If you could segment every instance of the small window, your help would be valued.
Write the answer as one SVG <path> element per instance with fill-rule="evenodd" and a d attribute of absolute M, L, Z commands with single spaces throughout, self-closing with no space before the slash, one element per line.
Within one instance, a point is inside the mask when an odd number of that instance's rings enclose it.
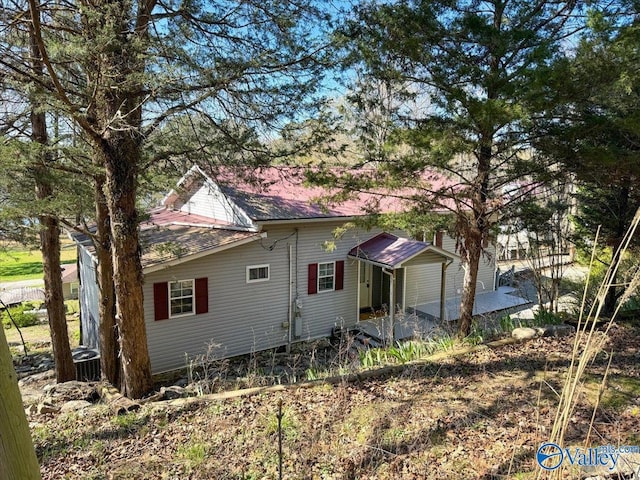
<path fill-rule="evenodd" d="M 330 291 L 334 290 L 335 284 L 335 265 L 333 261 L 329 263 L 318 263 L 318 292 L 325 291 Z"/>
<path fill-rule="evenodd" d="M 246 266 L 246 279 L 247 283 L 260 282 L 264 281 L 268 281 L 270 277 L 270 273 L 269 264 L 263 265 Z"/>
<path fill-rule="evenodd" d="M 75 295 L 77 296 L 79 292 L 79 283 L 77 282 L 71 282 L 70 285 L 70 293 L 71 295 Z"/>
<path fill-rule="evenodd" d="M 194 314 L 194 280 L 181 280 L 183 281 L 169 282 L 169 295 L 170 317 L 180 316 Z"/>

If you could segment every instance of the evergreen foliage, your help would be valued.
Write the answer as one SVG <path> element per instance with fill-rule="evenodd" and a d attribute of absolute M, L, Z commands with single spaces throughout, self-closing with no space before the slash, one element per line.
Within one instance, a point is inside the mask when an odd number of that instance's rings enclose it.
<path fill-rule="evenodd" d="M 546 78 L 552 60 L 562 54 L 562 42 L 580 28 L 578 3 L 510 1 L 480 2 L 403 1 L 386 3 L 363 2 L 338 33 L 347 53 L 346 64 L 360 73 L 361 81 L 354 86 L 350 98 L 361 116 L 355 126 L 369 152 L 358 165 L 369 170 L 343 173 L 327 172 L 312 175 L 315 182 L 339 186 L 349 191 L 386 191 L 399 198 L 416 218 L 431 211 L 452 212 L 454 226 L 450 232 L 458 238 L 458 249 L 465 267 L 460 333 L 464 338 L 470 330 L 478 266 L 485 245 L 501 220 L 508 216 L 546 174 L 545 166 L 531 148 L 534 135 L 531 122 L 548 110 L 549 106 L 540 104 L 539 97 L 550 85 Z"/>

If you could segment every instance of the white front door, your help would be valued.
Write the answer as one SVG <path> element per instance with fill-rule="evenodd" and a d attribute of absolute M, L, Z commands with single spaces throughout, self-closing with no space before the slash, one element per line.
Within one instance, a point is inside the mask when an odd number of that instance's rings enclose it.
<path fill-rule="evenodd" d="M 373 266 L 368 263 L 360 261 L 360 267 L 359 300 L 359 305 L 360 311 L 372 307 L 372 278 Z"/>

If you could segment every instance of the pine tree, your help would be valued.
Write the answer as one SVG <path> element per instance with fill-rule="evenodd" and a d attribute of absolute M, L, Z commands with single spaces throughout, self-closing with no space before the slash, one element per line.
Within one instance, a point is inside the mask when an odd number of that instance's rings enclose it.
<path fill-rule="evenodd" d="M 505 215 L 531 187 L 543 167 L 531 150 L 531 119 L 546 109 L 534 101 L 546 87 L 545 72 L 550 61 L 558 53 L 562 40 L 578 27 L 577 20 L 569 21 L 577 4 L 540 1 L 534 4 L 521 0 L 462 1 L 454 2 L 414 0 L 383 3 L 369 2 L 355 10 L 354 19 L 348 22 L 340 34 L 350 54 L 349 63 L 396 93 L 396 100 L 377 106 L 389 120 L 386 143 L 375 158 L 365 158 L 365 164 L 376 169 L 376 175 L 344 177 L 337 183 L 348 189 L 369 190 L 385 187 L 404 199 L 417 215 L 433 210 L 449 211 L 455 220 L 454 232 L 465 271 L 461 303 L 460 336 L 470 332 L 479 261 L 492 233 Z M 373 98 L 366 90 L 354 92 L 353 96 L 362 103 Z M 503 194 L 516 186 L 520 192 L 508 198 Z M 377 82 L 362 82 L 365 87 Z"/>
<path fill-rule="evenodd" d="M 66 3 L 64 10 L 30 1 L 29 9 L 38 46 L 48 77 L 41 85 L 50 92 L 49 102 L 75 124 L 92 151 L 94 166 L 103 171 L 105 200 L 108 211 L 117 318 L 125 392 L 132 397 L 140 397 L 151 388 L 151 375 L 144 322 L 137 202 L 141 175 L 152 160 L 147 155 L 146 142 L 175 116 L 197 112 L 214 129 L 240 150 L 252 151 L 255 143 L 246 144 L 244 133 L 247 129 L 271 136 L 282 127 L 284 118 L 293 118 L 307 106 L 308 93 L 318 85 L 322 63 L 317 60 L 324 47 L 318 41 L 316 22 L 319 12 L 305 2 L 259 1 L 254 0 L 176 3 L 158 3 L 153 0 L 137 3 L 114 0 L 103 0 L 89 4 Z M 261 160 L 269 156 L 255 155 Z"/>

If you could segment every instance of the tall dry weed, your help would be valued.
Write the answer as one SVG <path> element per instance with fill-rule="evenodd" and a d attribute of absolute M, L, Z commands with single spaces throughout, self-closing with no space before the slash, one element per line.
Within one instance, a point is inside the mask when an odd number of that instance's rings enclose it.
<path fill-rule="evenodd" d="M 588 275 L 584 291 L 571 359 L 562 390 L 559 394 L 558 403 L 552 430 L 547 441 L 564 448 L 566 438 L 571 421 L 580 400 L 583 396 L 584 390 L 585 372 L 598 353 L 604 351 L 608 338 L 609 331 L 621 307 L 628 298 L 633 295 L 640 283 L 640 272 L 636 273 L 632 280 L 626 287 L 624 295 L 620 300 L 614 313 L 604 326 L 603 334 L 598 334 L 597 327 L 600 323 L 602 310 L 607 292 L 612 285 L 620 265 L 620 261 L 610 266 L 597 291 L 596 300 L 587 311 L 586 304 L 586 293 L 588 289 Z M 632 222 L 620 246 L 620 253 L 616 258 L 622 259 L 627 252 L 640 222 L 640 208 L 636 213 Z M 584 440 L 584 448 L 588 448 L 594 428 L 594 419 L 601 395 L 604 390 L 613 352 L 609 352 L 610 360 L 600 385 L 598 399 L 595 403 L 593 413 L 587 434 Z M 536 478 L 566 478 L 568 466 L 563 464 L 554 471 L 539 470 Z M 593 267 L 599 231 L 595 240 L 590 262 L 590 271 Z"/>

